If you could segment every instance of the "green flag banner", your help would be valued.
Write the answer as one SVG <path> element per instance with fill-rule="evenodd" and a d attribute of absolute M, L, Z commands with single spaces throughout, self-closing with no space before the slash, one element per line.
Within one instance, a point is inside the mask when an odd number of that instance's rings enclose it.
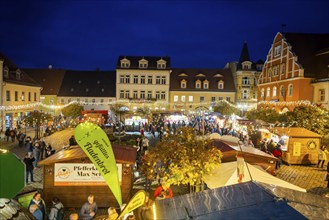
<path fill-rule="evenodd" d="M 145 203 L 146 196 L 146 192 L 143 190 L 139 190 L 133 197 L 125 207 L 122 211 L 120 215 L 117 219 L 121 219 L 124 215 L 130 212 L 131 212 L 141 206 Z"/>
<path fill-rule="evenodd" d="M 111 144 L 106 133 L 98 126 L 89 122 L 85 122 L 78 125 L 75 129 L 75 138 L 79 145 L 93 163 L 102 176 L 114 195 L 120 206 L 122 202 L 121 190 L 118 176 L 118 172 L 114 155 Z"/>

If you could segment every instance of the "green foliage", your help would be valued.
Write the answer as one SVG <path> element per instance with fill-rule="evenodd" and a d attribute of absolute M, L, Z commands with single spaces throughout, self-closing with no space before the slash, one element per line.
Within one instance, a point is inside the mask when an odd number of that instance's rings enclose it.
<path fill-rule="evenodd" d="M 139 169 L 147 176 L 151 176 L 154 178 L 161 178 L 165 183 L 177 185 L 181 184 L 200 185 L 203 181 L 203 176 L 206 174 L 211 174 L 215 167 L 219 165 L 221 161 L 222 154 L 220 150 L 213 146 L 212 141 L 208 141 L 203 142 L 200 138 L 195 136 L 193 128 L 186 127 L 179 129 L 178 134 L 174 135 L 170 134 L 166 137 L 164 137 L 162 142 L 160 142 L 142 158 L 142 164 Z M 159 161 L 162 165 L 161 167 L 157 167 L 157 162 L 159 165 Z"/>
<path fill-rule="evenodd" d="M 281 118 L 280 122 L 285 124 L 286 126 L 297 127 L 302 127 L 322 135 L 328 134 L 329 130 L 329 114 L 328 110 L 313 106 L 299 106 L 295 108 L 293 112 L 288 112 L 283 115 L 285 116 Z"/>
<path fill-rule="evenodd" d="M 214 107 L 214 112 L 218 112 L 222 114 L 223 115 L 230 115 L 234 114 L 238 115 L 240 114 L 240 110 L 234 107 L 233 107 L 226 102 L 222 102 L 220 103 L 215 106 Z"/>
<path fill-rule="evenodd" d="M 262 120 L 269 123 L 273 123 L 277 122 L 280 118 L 281 117 L 279 113 L 272 109 L 267 109 L 263 110 L 253 109 L 255 110 L 251 110 L 247 112 L 246 113 L 246 117 L 250 120 L 254 120 L 259 119 L 257 120 Z"/>
<path fill-rule="evenodd" d="M 110 107 L 110 108 L 112 112 L 113 112 L 118 116 L 116 117 L 121 116 L 122 116 L 129 113 L 130 112 L 125 105 L 119 104 L 115 104 Z"/>
<path fill-rule="evenodd" d="M 24 116 L 23 120 L 22 120 L 25 125 L 33 127 L 36 126 L 40 126 L 42 124 L 52 120 L 52 116 L 50 114 L 37 111 L 32 111 L 28 116 Z"/>
<path fill-rule="evenodd" d="M 136 111 L 137 114 L 145 117 L 146 116 L 150 114 L 151 113 L 150 108 L 146 107 L 142 107 L 144 108 L 138 108 Z"/>
<path fill-rule="evenodd" d="M 82 116 L 82 111 L 84 110 L 83 106 L 82 106 L 78 104 L 74 103 L 74 104 L 69 105 L 66 107 L 62 109 L 62 113 L 65 117 L 69 117 L 76 118 L 80 116 Z"/>

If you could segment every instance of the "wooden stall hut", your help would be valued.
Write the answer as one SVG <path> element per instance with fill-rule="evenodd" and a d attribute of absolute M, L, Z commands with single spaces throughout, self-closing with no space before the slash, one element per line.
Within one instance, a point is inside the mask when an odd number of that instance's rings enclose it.
<path fill-rule="evenodd" d="M 241 145 L 241 144 L 234 142 L 226 141 L 216 139 L 218 140 L 214 140 L 214 146 L 218 148 L 223 153 L 223 157 L 221 158 L 222 162 L 222 163 L 235 161 L 237 160 L 237 156 L 243 157 L 245 161 L 253 165 L 255 165 L 261 167 L 270 174 L 275 175 L 275 163 L 277 159 L 277 158 L 271 155 L 257 149 L 253 147 Z"/>
<path fill-rule="evenodd" d="M 88 194 L 94 194 L 98 207 L 108 207 L 112 206 L 117 207 L 119 206 L 114 196 L 104 180 L 96 169 L 89 158 L 79 146 L 72 146 L 71 148 L 59 151 L 59 152 L 39 162 L 38 164 L 43 166 L 43 196 L 48 206 L 51 206 L 51 201 L 54 196 L 58 197 L 64 205 L 65 207 L 80 208 L 87 200 Z M 122 202 L 128 202 L 132 196 L 133 178 L 133 168 L 136 158 L 136 148 L 130 147 L 123 145 L 112 144 L 112 146 L 118 169 L 118 173 L 121 186 L 122 198 Z"/>
<path fill-rule="evenodd" d="M 318 161 L 318 153 L 320 145 L 320 141 L 321 135 L 308 130 L 304 128 L 295 127 L 285 128 L 280 127 L 276 127 L 273 132 L 279 135 L 281 139 L 280 144 L 281 142 L 283 153 L 282 159 L 286 162 L 290 164 L 316 164 Z"/>

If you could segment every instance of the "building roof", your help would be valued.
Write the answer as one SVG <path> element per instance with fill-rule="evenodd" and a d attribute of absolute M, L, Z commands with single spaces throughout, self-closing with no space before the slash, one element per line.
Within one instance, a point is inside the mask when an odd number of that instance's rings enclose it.
<path fill-rule="evenodd" d="M 170 83 L 170 91 L 182 91 L 205 92 L 209 91 L 213 92 L 237 92 L 235 87 L 232 73 L 230 69 L 209 69 L 187 68 L 173 68 L 170 77 L 171 78 Z M 195 82 L 199 79 L 202 83 L 204 80 L 208 80 L 209 84 L 209 89 L 195 89 Z M 223 80 L 224 84 L 224 89 L 218 89 L 218 82 Z M 181 88 L 181 80 L 186 80 L 186 88 Z"/>
<path fill-rule="evenodd" d="M 116 71 L 79 71 L 67 70 L 61 84 L 58 94 L 58 96 L 79 97 L 116 97 Z"/>
<path fill-rule="evenodd" d="M 243 47 L 240 55 L 239 62 L 240 63 L 244 62 L 245 61 L 252 61 L 250 60 L 250 56 L 249 54 L 247 42 L 246 41 L 243 45 Z"/>
<path fill-rule="evenodd" d="M 30 76 L 42 86 L 43 88 L 41 92 L 41 95 L 57 95 L 59 91 L 63 78 L 65 74 L 66 70 L 60 69 L 22 69 Z"/>
<path fill-rule="evenodd" d="M 304 69 L 304 77 L 320 78 L 324 78 L 328 77 L 329 53 L 329 34 L 316 34 L 294 33 L 283 33 L 283 36 L 292 47 L 292 51 L 297 55 L 298 59 L 298 63 L 300 63 Z"/>
<path fill-rule="evenodd" d="M 144 59 L 148 61 L 148 67 L 145 69 L 152 69 L 163 70 L 157 68 L 157 61 L 161 60 L 161 59 L 165 61 L 166 63 L 166 67 L 164 70 L 170 70 L 171 60 L 169 56 L 159 57 L 161 56 L 119 56 L 117 63 L 117 69 L 140 69 L 139 66 L 139 61 L 143 59 Z M 128 68 L 121 68 L 121 60 L 127 58 L 130 62 L 130 67 Z"/>
<path fill-rule="evenodd" d="M 80 146 L 73 146 L 68 149 L 63 149 L 51 156 L 43 160 L 38 163 L 40 165 L 48 165 L 53 163 L 57 163 L 69 161 L 76 159 L 83 158 L 89 158 L 81 148 Z M 117 163 L 135 164 L 137 152 L 136 148 L 130 147 L 129 147 L 125 145 L 112 144 L 112 147 L 115 158 Z"/>
<path fill-rule="evenodd" d="M 328 199 L 316 195 L 257 182 L 251 182 L 242 183 L 218 188 L 195 193 L 178 196 L 168 199 L 160 200 L 156 200 L 156 213 L 159 220 L 192 219 L 199 220 L 228 219 L 318 219 L 326 219 L 329 213 L 328 209 L 329 205 Z M 318 204 L 315 199 L 322 202 Z"/>
<path fill-rule="evenodd" d="M 286 135 L 290 137 L 297 137 L 314 138 L 318 138 L 322 137 L 322 136 L 318 134 L 308 130 L 304 128 L 296 127 L 283 128 L 281 127 L 276 127 L 273 132 L 281 136 Z"/>
<path fill-rule="evenodd" d="M 41 87 L 42 86 L 38 83 L 32 78 L 22 70 L 19 68 L 10 60 L 3 54 L 0 53 L 0 60 L 3 60 L 4 62 L 3 66 L 4 68 L 7 67 L 9 71 L 8 73 L 8 77 L 3 76 L 3 78 L 4 82 L 17 84 L 29 86 Z M 20 72 L 20 78 L 17 78 L 16 74 L 17 72 L 18 69 Z"/>

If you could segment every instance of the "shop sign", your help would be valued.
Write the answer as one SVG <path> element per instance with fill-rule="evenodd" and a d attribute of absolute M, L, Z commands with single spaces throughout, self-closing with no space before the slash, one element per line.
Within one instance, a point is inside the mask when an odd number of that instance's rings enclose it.
<path fill-rule="evenodd" d="M 104 179 L 98 171 L 96 167 L 92 163 L 88 164 L 84 163 L 55 163 L 54 171 L 54 186 L 105 186 L 107 185 Z M 122 164 L 117 164 L 119 180 L 121 184 L 122 178 Z"/>
<path fill-rule="evenodd" d="M 299 142 L 294 142 L 293 145 L 293 156 L 300 156 L 301 154 L 301 143 Z"/>

